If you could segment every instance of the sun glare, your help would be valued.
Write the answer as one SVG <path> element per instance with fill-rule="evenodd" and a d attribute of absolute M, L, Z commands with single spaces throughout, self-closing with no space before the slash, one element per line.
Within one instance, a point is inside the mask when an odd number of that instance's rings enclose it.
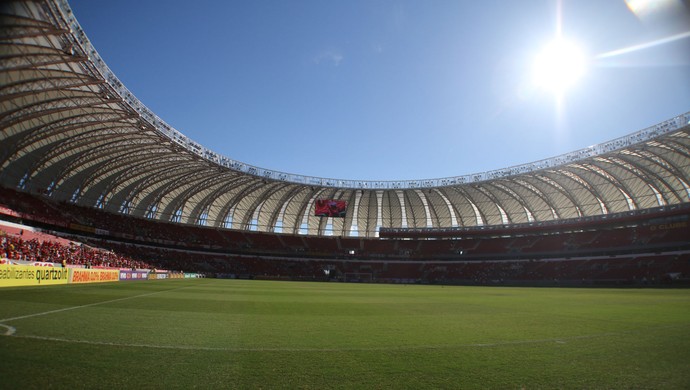
<path fill-rule="evenodd" d="M 535 59 L 534 70 L 534 81 L 538 87 L 548 90 L 560 95 L 577 82 L 585 72 L 586 66 L 585 56 L 582 50 L 574 43 L 561 39 L 556 39 L 544 48 Z"/>

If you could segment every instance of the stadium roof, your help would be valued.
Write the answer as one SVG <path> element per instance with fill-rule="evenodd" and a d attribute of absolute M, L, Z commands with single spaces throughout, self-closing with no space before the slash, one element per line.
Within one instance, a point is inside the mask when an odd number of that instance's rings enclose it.
<path fill-rule="evenodd" d="M 4 2 L 1 7 L 0 48 L 0 183 L 6 187 L 43 194 L 54 199 L 152 219 L 239 229 L 325 235 L 376 237 L 378 227 L 446 227 L 508 224 L 592 216 L 689 202 L 690 189 L 690 112 L 610 142 L 549 159 L 498 170 L 455 177 L 400 181 L 362 181 L 320 178 L 259 168 L 216 153 L 181 134 L 143 105 L 113 74 L 95 50 L 65 1 Z M 314 202 L 318 199 L 337 199 L 349 202 L 345 218 L 314 217 Z"/>

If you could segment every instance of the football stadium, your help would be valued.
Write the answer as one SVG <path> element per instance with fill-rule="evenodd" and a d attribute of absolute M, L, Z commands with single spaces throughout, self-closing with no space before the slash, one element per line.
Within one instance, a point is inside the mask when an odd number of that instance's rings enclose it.
<path fill-rule="evenodd" d="M 178 131 L 139 100 L 106 64 L 66 0 L 0 2 L 0 334 L 2 388 L 454 388 L 509 389 L 562 388 L 688 388 L 690 376 L 690 112 L 680 113 L 646 128 L 631 128 L 627 135 L 553 157 L 483 172 L 420 180 L 360 180 L 324 178 L 263 168 L 224 155 Z"/>

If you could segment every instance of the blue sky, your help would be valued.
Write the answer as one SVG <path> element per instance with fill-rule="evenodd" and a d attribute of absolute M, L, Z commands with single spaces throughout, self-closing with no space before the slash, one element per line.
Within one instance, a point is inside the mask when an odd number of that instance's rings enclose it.
<path fill-rule="evenodd" d="M 494 0 L 472 1 L 340 0 L 164 1 L 112 1 L 74 0 L 69 3 L 81 25 L 110 68 L 137 97 L 165 121 L 194 140 L 223 155 L 259 167 L 318 177 L 367 180 L 404 180 L 457 176 L 512 166 L 558 155 L 623 136 L 690 110 L 690 16 L 680 8 L 633 13 L 624 0 Z M 590 59 L 587 71 L 563 96 L 559 106 L 553 93 L 536 88 L 532 80 L 533 59 L 560 29 L 562 35 L 578 43 Z M 677 36 L 686 37 L 609 57 L 597 58 L 600 54 Z"/>

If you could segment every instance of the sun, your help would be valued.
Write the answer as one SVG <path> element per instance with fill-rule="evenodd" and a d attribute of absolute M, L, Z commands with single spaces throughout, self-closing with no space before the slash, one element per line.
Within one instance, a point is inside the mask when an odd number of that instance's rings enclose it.
<path fill-rule="evenodd" d="M 585 72 L 586 68 L 586 59 L 583 50 L 576 44 L 561 38 L 557 38 L 551 42 L 537 55 L 534 65 L 534 82 L 539 87 L 553 92 L 559 95 L 563 94 L 566 90 L 574 85 L 582 76 Z"/>

